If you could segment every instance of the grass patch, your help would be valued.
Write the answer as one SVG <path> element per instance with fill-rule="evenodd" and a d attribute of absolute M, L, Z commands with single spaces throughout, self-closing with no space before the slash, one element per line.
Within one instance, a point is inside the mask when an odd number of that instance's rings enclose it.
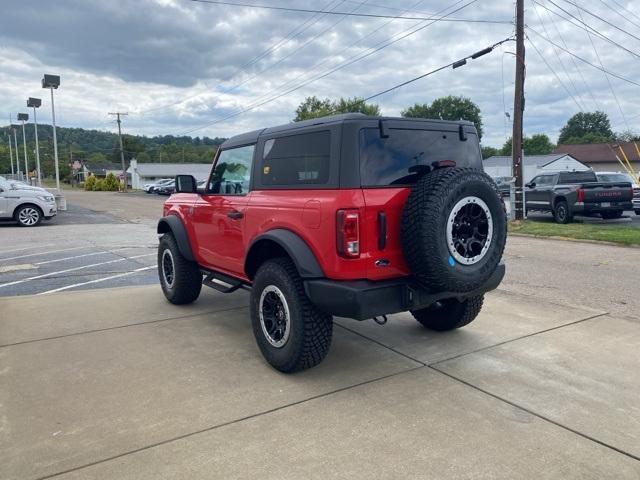
<path fill-rule="evenodd" d="M 573 223 L 564 225 L 548 222 L 542 222 L 526 220 L 509 222 L 508 229 L 510 233 L 516 233 L 540 236 L 590 240 L 611 242 L 623 245 L 640 245 L 640 228 L 623 227 L 612 225 L 598 225 L 577 223 Z"/>

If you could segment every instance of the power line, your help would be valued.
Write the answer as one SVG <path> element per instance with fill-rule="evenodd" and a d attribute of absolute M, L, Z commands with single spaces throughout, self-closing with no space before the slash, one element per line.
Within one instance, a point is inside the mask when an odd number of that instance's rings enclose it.
<path fill-rule="evenodd" d="M 456 68 L 465 64 L 467 59 L 473 59 L 488 53 L 494 49 L 495 47 L 513 39 L 511 36 L 479 51 L 455 61 L 449 63 L 406 81 L 369 96 L 355 103 L 354 105 L 368 101 L 372 99 L 400 88 L 450 67 Z M 227 116 L 210 123 L 186 132 L 187 133 L 202 128 L 216 124 L 229 119 L 270 102 L 275 99 L 271 99 Z"/>
<path fill-rule="evenodd" d="M 571 18 L 568 18 L 540 3 L 536 0 L 532 0 L 532 2 L 564 20 L 576 27 L 580 29 L 591 33 L 601 39 L 606 41 L 619 48 L 626 51 L 636 58 L 640 58 L 640 54 L 627 48 L 623 45 L 611 39 L 577 17 L 556 4 L 552 0 L 548 0 Z M 580 23 L 574 23 L 571 19 L 575 20 Z"/>
<path fill-rule="evenodd" d="M 313 9 L 309 9 L 288 7 L 230 2 L 215 0 L 189 0 L 193 2 L 220 5 L 242 7 L 258 8 L 262 9 L 293 12 L 302 13 L 317 13 L 320 11 Z M 430 17 L 394 17 L 389 15 L 341 12 L 328 12 L 328 14 L 335 15 L 342 15 L 369 18 L 396 18 L 406 20 L 433 20 L 436 18 Z M 506 24 L 510 24 L 513 22 L 502 20 L 465 19 L 454 18 L 443 21 L 452 22 L 475 23 Z"/>
<path fill-rule="evenodd" d="M 533 33 L 548 43 L 554 45 L 577 59 L 590 66 L 607 74 L 624 81 L 630 84 L 640 87 L 640 83 L 630 79 L 622 76 L 614 72 L 612 72 L 594 64 L 580 56 L 561 46 L 546 37 L 533 28 L 529 26 L 525 27 Z"/>
<path fill-rule="evenodd" d="M 328 57 L 311 68 L 311 71 L 305 71 L 277 87 L 266 94 L 259 97 L 258 101 L 263 98 L 267 97 L 274 92 L 280 90 L 289 85 L 293 84 L 298 80 L 303 77 L 311 78 L 311 73 L 333 58 Z M 392 18 L 362 37 L 343 48 L 343 52 L 361 43 L 394 21 L 394 19 Z M 465 0 L 458 0 L 452 4 L 452 5 L 441 10 L 433 15 L 438 15 L 459 4 Z M 390 37 L 391 39 L 397 35 L 407 32 L 418 25 L 425 22 L 418 22 L 408 29 L 404 30 L 401 32 Z M 386 39 L 369 48 L 370 50 L 385 43 L 389 39 Z M 419 0 L 410 7 L 411 8 L 423 2 L 423 0 Z M 348 59 L 356 58 L 360 54 L 356 54 Z M 403 13 L 412 10 L 408 9 L 403 11 Z"/>
<path fill-rule="evenodd" d="M 579 111 L 584 111 L 583 109 L 576 99 L 564 83 L 560 78 L 555 70 L 554 70 L 545 57 L 531 40 L 528 36 L 527 39 L 531 45 L 549 69 L 554 75 L 558 81 L 560 83 L 567 93 L 576 104 L 578 107 Z"/>
<path fill-rule="evenodd" d="M 573 56 L 569 56 L 572 62 L 575 69 L 579 74 L 582 81 L 586 89 L 594 103 L 596 110 L 600 110 L 599 104 L 593 92 L 585 78 L 583 73 L 576 60 Z M 546 13 L 558 35 L 564 47 L 568 49 L 568 45 L 564 38 L 553 17 L 547 9 Z"/>
<path fill-rule="evenodd" d="M 536 0 L 532 0 L 533 3 L 541 7 L 568 22 L 576 27 L 589 32 L 597 37 L 610 43 L 629 53 L 636 58 L 640 58 L 640 54 L 631 50 L 630 49 L 611 39 L 600 32 L 561 7 L 556 4 L 551 0 L 549 0 L 551 3 L 575 20 L 583 25 L 577 24 L 568 18 L 540 3 Z"/>
<path fill-rule="evenodd" d="M 629 129 L 626 117 L 616 94 L 610 79 L 606 72 L 604 74 L 610 90 L 612 94 L 620 112 L 627 127 Z M 587 32 L 588 37 L 597 59 L 604 72 L 604 66 L 600 56 L 591 35 Z M 582 20 L 582 13 L 576 5 L 576 8 Z"/>
<path fill-rule="evenodd" d="M 619 27 L 613 23 L 607 20 L 600 15 L 595 14 L 587 9 L 576 4 L 575 2 L 567 0 L 561 0 L 571 5 L 597 19 L 618 30 L 630 36 L 635 39 L 640 41 L 640 37 L 639 37 L 628 31 Z M 553 4 L 557 6 L 552 0 L 548 0 Z"/>
<path fill-rule="evenodd" d="M 233 75 L 234 76 L 243 71 L 250 66 L 256 63 L 270 53 L 272 53 L 290 40 L 298 36 L 311 26 L 321 19 L 327 11 L 323 10 L 317 15 L 315 15 L 296 27 L 288 33 L 285 37 L 269 47 L 249 61 L 238 68 Z M 208 85 L 207 88 L 199 92 L 183 98 L 180 100 L 138 112 L 138 115 L 143 115 L 175 106 L 202 95 L 209 91 Z M 339 0 L 332 0 L 323 8 L 327 8 Z M 341 1 L 331 8 L 336 8 L 346 0 Z M 231 90 L 237 87 L 236 84 Z"/>
<path fill-rule="evenodd" d="M 424 29 L 437 22 L 437 19 L 410 31 L 411 29 L 406 30 L 397 38 L 377 44 L 376 48 L 371 48 L 369 52 L 353 57 L 349 60 L 320 75 L 305 81 L 302 83 L 278 94 L 265 101 L 257 101 L 235 113 L 217 120 L 183 132 L 185 134 L 219 123 L 221 121 L 231 118 L 276 100 L 309 84 L 326 77 L 371 55 L 399 41 Z M 478 1 L 479 0 L 472 0 L 467 3 L 438 18 L 444 18 L 461 10 Z M 458 0 L 453 5 L 459 4 L 463 0 Z M 452 7 L 446 7 L 443 11 Z"/>
<path fill-rule="evenodd" d="M 633 16 L 639 20 L 640 20 L 640 16 L 639 16 L 635 13 L 633 11 L 629 10 L 624 6 L 620 4 L 617 0 L 610 0 L 620 8 Z"/>
<path fill-rule="evenodd" d="M 496 47 L 513 40 L 513 37 L 509 37 L 497 42 L 492 45 L 472 54 L 442 66 L 423 74 L 401 83 L 377 93 L 369 96 L 356 103 L 364 103 L 372 99 L 395 90 L 431 75 L 447 68 L 455 66 L 456 68 L 465 64 L 468 59 L 475 59 L 489 53 Z"/>
<path fill-rule="evenodd" d="M 637 28 L 640 28 L 640 24 L 634 22 L 624 15 L 618 10 L 612 7 L 607 3 L 603 0 L 600 0 L 601 3 L 610 10 L 612 11 Z"/>
<path fill-rule="evenodd" d="M 575 92 L 577 97 L 580 98 L 579 92 L 568 71 L 557 50 L 554 46 L 552 50 L 559 62 L 564 72 Z M 542 26 L 545 33 L 548 37 L 551 37 L 541 16 L 537 9 L 534 9 Z M 574 99 L 579 106 L 579 111 L 584 111 L 584 109 L 579 102 Z M 550 65 L 545 58 L 541 56 L 544 61 L 550 69 Z M 559 76 L 552 70 L 554 74 L 560 82 Z M 534 45 L 534 49 L 538 50 Z"/>

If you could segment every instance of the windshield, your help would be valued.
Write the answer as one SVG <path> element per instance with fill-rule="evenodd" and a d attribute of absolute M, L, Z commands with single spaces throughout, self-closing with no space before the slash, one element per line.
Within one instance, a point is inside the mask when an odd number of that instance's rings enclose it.
<path fill-rule="evenodd" d="M 629 175 L 622 173 L 612 173 L 610 174 L 597 174 L 598 180 L 601 182 L 633 182 Z"/>
<path fill-rule="evenodd" d="M 389 137 L 381 138 L 379 128 L 365 128 L 360 131 L 360 169 L 362 186 L 398 186 L 414 184 L 418 176 L 418 166 L 427 166 L 436 161 L 449 160 L 454 160 L 458 166 L 481 166 L 481 155 L 476 134 L 467 133 L 467 141 L 461 141 L 457 131 L 416 130 L 410 129 L 389 129 Z"/>

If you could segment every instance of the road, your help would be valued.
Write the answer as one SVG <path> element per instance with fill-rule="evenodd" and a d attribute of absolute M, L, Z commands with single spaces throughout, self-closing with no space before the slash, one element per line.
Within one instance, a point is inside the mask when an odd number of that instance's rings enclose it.
<path fill-rule="evenodd" d="M 101 192 L 66 191 L 69 210 L 51 222 L 35 229 L 23 229 L 8 225 L 0 225 L 4 248 L 0 255 L 0 296 L 39 293 L 81 283 L 69 290 L 158 283 L 154 269 L 134 271 L 154 266 L 157 237 L 154 228 L 165 198 L 154 195 Z M 505 256 L 507 275 L 501 286 L 502 290 L 538 297 L 566 304 L 574 304 L 607 311 L 620 317 L 637 318 L 640 311 L 640 297 L 637 286 L 640 282 L 640 249 L 578 242 L 509 236 Z M 40 275 L 46 276 L 5 287 L 1 285 Z"/>

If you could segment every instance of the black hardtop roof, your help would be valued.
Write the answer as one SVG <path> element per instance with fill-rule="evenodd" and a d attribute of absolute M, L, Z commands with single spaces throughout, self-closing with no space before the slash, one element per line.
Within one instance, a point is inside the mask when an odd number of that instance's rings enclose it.
<path fill-rule="evenodd" d="M 440 124 L 450 126 L 456 126 L 461 125 L 470 126 L 474 126 L 473 122 L 465 120 L 452 121 L 436 119 L 429 119 L 402 117 L 370 116 L 360 113 L 348 113 L 344 114 L 333 115 L 280 125 L 252 131 L 234 136 L 226 140 L 221 146 L 221 148 L 228 148 L 255 143 L 260 135 L 275 133 L 286 131 L 291 131 L 310 126 L 327 124 L 342 123 L 346 121 L 361 121 L 366 122 L 370 125 L 372 121 L 386 120 L 391 121 L 409 122 L 413 123 L 420 122 L 432 124 Z"/>

